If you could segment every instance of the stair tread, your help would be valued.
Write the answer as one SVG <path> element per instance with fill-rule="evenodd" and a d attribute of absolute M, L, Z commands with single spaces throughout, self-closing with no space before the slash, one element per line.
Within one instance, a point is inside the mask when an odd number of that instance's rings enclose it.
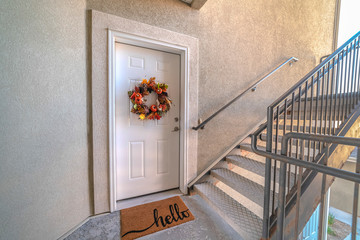
<path fill-rule="evenodd" d="M 240 143 L 240 149 L 247 150 L 245 151 L 253 152 L 251 146 L 251 144 L 245 143 Z M 259 150 L 264 151 L 266 151 L 266 148 L 262 146 L 257 146 Z"/>
<path fill-rule="evenodd" d="M 240 145 L 240 149 L 250 152 L 253 152 L 251 148 L 251 144 L 244 143 L 246 144 L 241 143 Z M 296 157 L 295 152 L 296 154 L 296 141 L 293 142 L 295 143 L 292 147 L 292 157 Z M 307 146 L 307 141 L 304 142 L 306 143 L 304 148 L 305 150 L 304 159 L 307 159 L 308 155 L 307 156 L 308 150 Z M 264 146 L 258 145 L 257 148 L 261 151 L 266 151 L 266 148 Z M 310 157 L 313 157 L 313 148 L 311 148 L 310 155 Z M 280 150 L 281 148 L 280 146 L 277 152 L 280 154 Z M 317 145 L 316 149 L 318 150 L 319 147 Z M 313 146 L 313 143 L 312 144 Z"/>
<path fill-rule="evenodd" d="M 237 166 L 252 172 L 256 174 L 261 176 L 265 176 L 265 164 L 258 161 L 253 160 L 249 158 L 237 155 L 233 155 L 231 156 L 227 156 L 226 159 L 229 162 Z M 279 179 L 279 170 L 280 164 L 277 164 L 276 179 L 276 183 L 278 183 Z M 291 172 L 292 176 L 290 179 L 290 185 L 293 187 L 295 174 Z"/>
<path fill-rule="evenodd" d="M 262 227 L 262 220 L 253 213 L 248 209 L 236 201 L 211 183 L 205 182 L 206 183 L 196 184 L 194 187 L 205 200 L 211 202 L 212 206 L 225 215 L 225 219 L 228 220 L 230 225 L 245 239 L 260 239 L 261 235 Z"/>
<path fill-rule="evenodd" d="M 263 207 L 264 197 L 264 187 L 254 182 L 249 179 L 227 169 L 215 169 L 217 170 L 212 170 L 211 172 L 214 176 L 216 178 L 223 182 L 235 190 L 260 206 Z M 277 198 L 277 193 L 276 196 Z"/>
<path fill-rule="evenodd" d="M 233 155 L 231 156 L 227 156 L 226 159 L 229 162 L 247 170 L 248 170 L 261 176 L 264 176 L 265 172 L 265 164 L 262 163 L 251 159 L 249 158 L 237 155 Z"/>

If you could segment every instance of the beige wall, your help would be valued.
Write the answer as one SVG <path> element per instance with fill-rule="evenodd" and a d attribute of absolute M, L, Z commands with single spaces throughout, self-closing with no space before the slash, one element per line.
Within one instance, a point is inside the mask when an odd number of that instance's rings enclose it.
<path fill-rule="evenodd" d="M 0 0 L 0 151 L 0 240 L 35 239 L 56 239 L 88 217 L 91 213 L 90 204 L 87 123 L 87 92 L 86 69 L 85 0 L 55 1 L 57 0 L 46 1 L 30 0 L 26 1 L 10 0 Z"/>
<path fill-rule="evenodd" d="M 301 61 L 291 68 L 287 67 L 247 97 L 240 101 L 206 127 L 199 137 L 199 155 L 198 172 L 206 166 L 230 145 L 242 137 L 265 117 L 267 105 L 316 65 L 320 57 L 331 52 L 334 9 L 334 0 L 273 1 L 261 0 L 209 0 L 199 12 L 176 0 L 102 0 L 36 1 L 0 0 L 0 152 L 0 239 L 56 239 L 91 214 L 91 198 L 89 175 L 88 134 L 87 125 L 89 114 L 87 105 L 90 86 L 87 82 L 86 71 L 86 50 L 85 9 L 94 9 L 199 38 L 199 61 L 200 65 L 199 88 L 199 116 L 204 119 L 232 97 L 248 87 L 256 79 L 290 56 L 297 56 Z"/>
<path fill-rule="evenodd" d="M 337 177 L 331 187 L 330 198 L 330 206 L 335 208 L 349 213 L 352 214 L 353 210 L 354 183 L 353 182 L 338 178 Z M 347 171 L 354 172 L 356 167 L 356 162 L 347 161 L 344 165 L 342 169 Z M 358 211 L 358 216 L 360 216 L 360 208 Z M 359 202 L 360 204 L 360 199 Z"/>
<path fill-rule="evenodd" d="M 199 39 L 199 115 L 203 120 L 232 98 L 248 87 L 257 79 L 283 61 L 292 56 L 298 57 L 300 61 L 292 68 L 286 67 L 276 75 L 258 87 L 258 91 L 249 94 L 215 119 L 204 130 L 199 132 L 198 159 L 198 171 L 200 171 L 235 142 L 247 135 L 250 130 L 258 125 L 266 117 L 266 107 L 274 100 L 302 77 L 317 64 L 321 56 L 331 53 L 334 17 L 335 1 L 319 0 L 290 1 L 244 0 L 240 1 L 232 0 L 210 0 L 198 11 L 190 8 L 185 4 L 177 0 L 143 0 L 139 1 L 123 0 L 114 1 L 110 0 L 99 1 L 93 0 L 87 0 L 88 8 L 112 14 L 189 35 Z"/>

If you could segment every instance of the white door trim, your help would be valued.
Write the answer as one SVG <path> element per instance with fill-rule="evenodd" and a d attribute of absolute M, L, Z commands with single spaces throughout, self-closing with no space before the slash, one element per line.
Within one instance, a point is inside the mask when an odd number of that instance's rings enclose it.
<path fill-rule="evenodd" d="M 187 194 L 187 178 L 188 152 L 187 154 L 188 135 L 186 130 L 189 126 L 189 72 L 188 51 L 187 47 L 172 44 L 156 40 L 120 32 L 111 30 L 108 30 L 108 65 L 109 77 L 108 81 L 109 91 L 109 139 L 109 156 L 110 196 L 110 211 L 112 212 L 116 210 L 116 180 L 115 135 L 115 43 L 117 42 L 124 43 L 147 48 L 179 54 L 181 59 L 180 94 L 181 103 L 180 104 L 180 175 L 180 186 L 179 188 L 182 193 Z"/>

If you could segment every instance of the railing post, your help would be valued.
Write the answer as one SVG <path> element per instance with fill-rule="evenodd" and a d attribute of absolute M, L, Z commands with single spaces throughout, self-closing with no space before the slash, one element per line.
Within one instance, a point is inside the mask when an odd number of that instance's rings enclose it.
<path fill-rule="evenodd" d="M 296 208 L 295 227 L 295 234 L 294 239 L 298 239 L 299 233 L 299 223 L 300 207 L 301 189 L 302 178 L 303 172 L 303 167 L 299 167 L 298 174 L 297 184 L 296 203 Z M 301 140 L 301 155 L 300 159 L 304 159 L 304 140 Z"/>
<path fill-rule="evenodd" d="M 356 240 L 357 221 L 358 209 L 358 200 L 359 188 L 359 184 L 357 183 L 355 183 L 354 190 L 353 206 L 352 221 L 352 227 L 351 238 L 352 240 Z M 356 172 L 356 173 L 360 173 L 360 147 L 358 147 L 357 152 Z"/>
<path fill-rule="evenodd" d="M 264 194 L 264 198 L 263 219 L 263 229 L 262 238 L 265 239 L 269 239 L 269 234 L 270 218 L 269 214 L 270 212 L 270 198 L 271 190 L 270 192 L 271 180 L 271 160 L 270 158 L 266 158 L 265 169 L 265 173 Z M 271 153 L 272 149 L 272 144 L 273 112 L 273 108 L 269 107 L 268 106 L 267 113 L 267 134 L 266 151 Z"/>
<path fill-rule="evenodd" d="M 286 190 L 286 175 L 287 165 L 284 161 L 280 163 L 279 184 L 278 205 L 277 227 L 277 239 L 279 240 L 283 240 L 284 238 L 284 232 L 285 218 L 286 194 L 285 196 Z M 281 147 L 281 154 L 285 156 L 287 156 L 287 145 Z"/>
<path fill-rule="evenodd" d="M 320 207 L 319 222 L 319 239 L 326 239 L 326 236 L 327 232 L 325 229 L 326 224 L 327 220 L 327 212 L 328 204 L 326 203 L 327 199 L 326 182 L 326 174 L 323 174 L 322 178 L 321 193 Z M 324 166 L 328 166 L 327 165 L 329 154 L 329 144 L 326 143 L 325 146 L 325 153 Z M 326 198 L 325 196 L 326 194 Z"/>

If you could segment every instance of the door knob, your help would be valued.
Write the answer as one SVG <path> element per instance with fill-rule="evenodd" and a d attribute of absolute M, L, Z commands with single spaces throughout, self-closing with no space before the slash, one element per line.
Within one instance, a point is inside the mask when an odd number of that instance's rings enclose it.
<path fill-rule="evenodd" d="M 172 132 L 176 132 L 180 130 L 180 128 L 176 126 L 173 130 Z"/>

